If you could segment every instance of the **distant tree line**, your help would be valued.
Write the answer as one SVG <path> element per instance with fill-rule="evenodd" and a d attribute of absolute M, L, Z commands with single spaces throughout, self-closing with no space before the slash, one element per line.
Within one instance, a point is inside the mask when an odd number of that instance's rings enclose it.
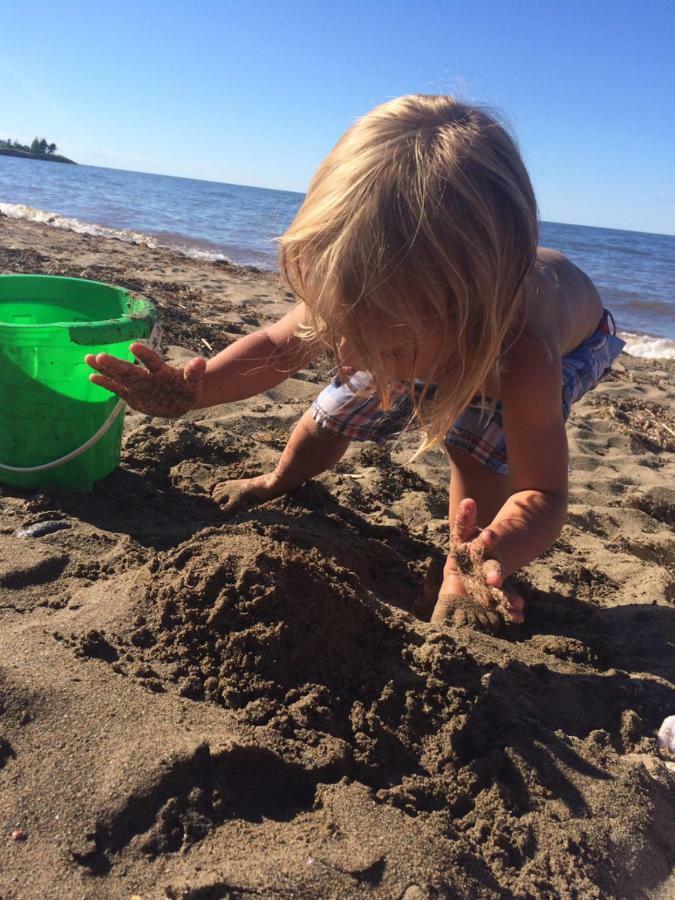
<path fill-rule="evenodd" d="M 58 146 L 54 143 L 48 144 L 45 138 L 39 139 L 35 137 L 30 146 L 21 144 L 17 141 L 9 139 L 5 140 L 0 139 L 0 149 L 16 150 L 39 155 L 51 155 L 55 153 Z"/>

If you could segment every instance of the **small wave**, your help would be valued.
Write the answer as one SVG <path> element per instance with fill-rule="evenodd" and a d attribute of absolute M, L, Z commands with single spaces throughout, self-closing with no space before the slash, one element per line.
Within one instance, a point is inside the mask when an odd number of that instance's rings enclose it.
<path fill-rule="evenodd" d="M 625 351 L 631 355 L 651 359 L 675 359 L 675 340 L 671 340 L 666 338 L 660 338 L 642 334 L 638 334 L 627 332 L 620 332 L 617 336 L 626 342 Z"/>
<path fill-rule="evenodd" d="M 194 260 L 213 261 L 224 261 L 229 263 L 233 263 L 232 259 L 226 255 L 220 252 L 212 250 L 202 249 L 198 247 L 186 245 L 183 243 L 168 242 L 170 243 L 157 242 L 157 246 L 163 247 L 182 254 Z"/>
<path fill-rule="evenodd" d="M 201 250 L 197 248 L 193 248 L 177 247 L 176 249 L 192 259 L 212 261 L 221 261 L 232 262 L 232 260 L 224 254 L 213 251 Z"/>
<path fill-rule="evenodd" d="M 179 252 L 188 257 L 196 260 L 233 262 L 230 258 L 224 254 L 211 250 L 206 250 L 173 241 L 164 244 L 153 236 L 128 229 L 116 229 L 88 222 L 21 204 L 0 203 L 0 213 L 15 219 L 25 219 L 78 233 L 114 239 L 129 243 L 148 246 L 152 249 L 164 248 Z"/>
<path fill-rule="evenodd" d="M 127 229 L 115 229 L 63 216 L 57 213 L 47 211 L 20 204 L 10 204 L 0 202 L 0 213 L 14 219 L 26 219 L 54 227 L 73 231 L 77 233 L 112 238 L 135 244 L 144 244 L 154 249 L 159 246 L 158 242 L 149 235 Z"/>

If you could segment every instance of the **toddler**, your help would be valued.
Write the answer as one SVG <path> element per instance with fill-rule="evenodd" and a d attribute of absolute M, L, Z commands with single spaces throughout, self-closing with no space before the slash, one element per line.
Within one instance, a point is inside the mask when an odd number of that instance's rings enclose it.
<path fill-rule="evenodd" d="M 525 604 L 507 577 L 540 555 L 558 536 L 566 517 L 568 457 L 565 424 L 572 403 L 597 384 L 623 346 L 590 278 L 559 252 L 539 247 L 537 209 L 532 186 L 514 140 L 490 111 L 446 96 L 410 95 L 382 104 L 354 124 L 342 137 L 315 174 L 296 219 L 280 240 L 280 270 L 299 302 L 291 312 L 271 326 L 241 338 L 208 361 L 196 357 L 181 369 L 170 367 L 141 343 L 130 348 L 143 367 L 103 354 L 87 356 L 93 382 L 118 394 L 134 408 L 154 416 L 177 416 L 191 410 L 249 397 L 274 387 L 328 348 L 337 361 L 332 380 L 298 422 L 273 473 L 216 486 L 213 497 L 227 509 L 280 496 L 337 463 L 352 440 L 384 442 L 416 424 L 424 431 L 420 452 L 437 444 L 446 450 L 450 467 L 449 507 L 452 541 L 432 620 L 495 629 L 501 618 L 522 623 Z"/>

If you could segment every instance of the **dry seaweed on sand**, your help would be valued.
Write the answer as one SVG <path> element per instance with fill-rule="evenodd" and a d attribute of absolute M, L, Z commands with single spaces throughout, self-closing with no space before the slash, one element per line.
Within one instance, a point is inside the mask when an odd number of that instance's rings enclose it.
<path fill-rule="evenodd" d="M 648 402 L 641 398 L 630 396 L 591 398 L 590 403 L 598 414 L 613 419 L 625 433 L 629 434 L 632 439 L 642 443 L 650 450 L 658 449 L 675 453 L 675 412 L 660 403 Z"/>

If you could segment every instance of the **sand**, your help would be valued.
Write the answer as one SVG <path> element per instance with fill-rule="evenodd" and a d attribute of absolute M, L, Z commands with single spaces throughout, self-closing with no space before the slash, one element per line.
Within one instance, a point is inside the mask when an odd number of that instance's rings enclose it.
<path fill-rule="evenodd" d="M 621 357 L 614 374 L 574 409 L 569 428 L 572 467 L 569 520 L 555 546 L 518 576 L 528 604 L 526 623 L 492 636 L 428 624 L 435 569 L 447 548 L 447 469 L 440 452 L 406 465 L 417 438 L 411 435 L 390 449 L 354 444 L 337 467 L 284 498 L 226 517 L 210 498 L 220 480 L 259 473 L 274 462 L 291 427 L 325 382 L 327 367 L 319 363 L 262 396 L 169 421 L 128 412 L 120 468 L 88 494 L 0 488 L 0 895 L 4 898 L 321 898 L 668 897 L 675 849 L 675 767 L 659 754 L 655 730 L 675 709 L 674 364 Z M 0 218 L 0 270 L 73 275 L 124 285 L 158 302 L 164 321 L 167 359 L 178 362 L 221 347 L 284 313 L 293 301 L 274 275 L 4 218 Z M 61 530 L 18 538 L 17 529 L 57 521 Z"/>

